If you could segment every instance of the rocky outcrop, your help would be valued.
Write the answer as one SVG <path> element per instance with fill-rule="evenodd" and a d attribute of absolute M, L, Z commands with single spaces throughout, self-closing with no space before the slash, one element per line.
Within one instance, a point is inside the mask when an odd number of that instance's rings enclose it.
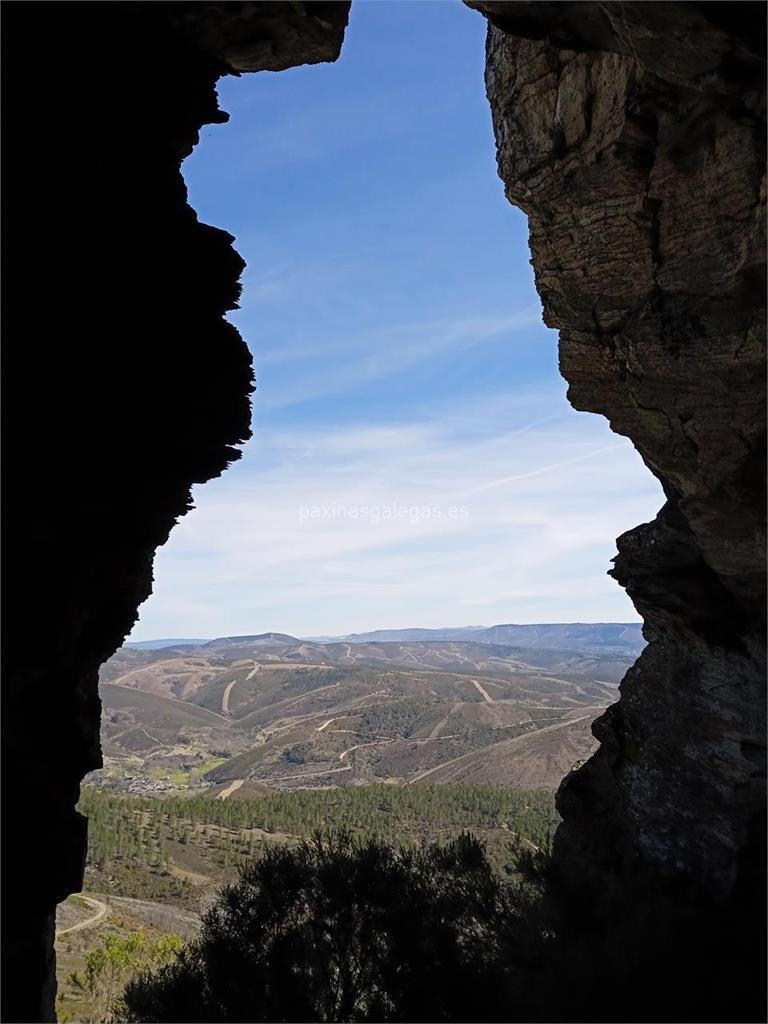
<path fill-rule="evenodd" d="M 191 504 L 190 487 L 222 473 L 249 434 L 251 362 L 247 347 L 223 315 L 237 304 L 242 263 L 227 233 L 200 223 L 188 205 L 179 163 L 195 146 L 201 126 L 228 119 L 217 107 L 215 84 L 220 75 L 336 59 L 349 9 L 345 3 L 16 3 L 4 8 L 5 278 L 4 329 L 5 555 L 3 738 L 4 1021 L 53 1020 L 53 916 L 56 903 L 81 888 L 87 823 L 75 810 L 82 775 L 100 765 L 98 667 L 121 645 L 151 589 L 153 553 Z"/>
<path fill-rule="evenodd" d="M 669 497 L 657 520 L 620 538 L 615 573 L 643 614 L 650 643 L 622 686 L 622 699 L 595 727 L 602 748 L 561 788 L 558 862 L 582 883 L 592 866 L 623 880 L 681 878 L 713 895 L 738 900 L 758 871 L 764 753 L 763 628 L 764 338 L 763 4 L 486 2 L 471 0 L 489 18 L 488 85 L 507 195 L 529 215 L 534 266 L 547 322 L 561 331 L 561 364 L 574 406 L 606 415 L 615 430 L 630 437 Z M 152 555 L 190 505 L 190 486 L 222 473 L 249 434 L 249 352 L 223 315 L 237 303 L 242 264 L 225 232 L 200 224 L 188 205 L 179 166 L 205 124 L 225 120 L 216 103 L 215 82 L 223 74 L 335 59 L 341 44 L 349 4 L 274 0 L 236 3 L 13 3 L 4 6 L 5 278 L 4 332 L 5 556 L 3 1019 L 10 1021 L 52 1020 L 54 905 L 81 884 L 87 825 L 75 810 L 81 776 L 99 765 L 97 669 L 122 642 L 152 586 Z"/>
<path fill-rule="evenodd" d="M 765 317 L 764 6 L 759 4 L 470 2 L 489 18 L 486 80 L 506 194 L 529 218 L 532 259 L 547 324 L 560 330 L 560 365 L 575 408 L 605 415 L 615 431 L 629 437 L 666 492 L 667 502 L 655 520 L 620 537 L 613 575 L 627 590 L 644 620 L 649 645 L 621 685 L 621 700 L 594 724 L 600 750 L 561 786 L 558 803 L 564 819 L 555 844 L 559 866 L 581 886 L 589 868 L 613 872 L 632 885 L 647 877 L 685 883 L 712 898 L 732 899 L 761 870 L 765 803 Z"/>

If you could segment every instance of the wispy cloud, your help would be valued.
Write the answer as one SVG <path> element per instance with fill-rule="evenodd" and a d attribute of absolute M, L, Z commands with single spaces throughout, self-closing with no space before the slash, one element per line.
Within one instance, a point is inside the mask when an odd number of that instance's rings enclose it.
<path fill-rule="evenodd" d="M 196 490 L 197 509 L 182 520 L 156 558 L 156 593 L 142 609 L 137 637 L 243 633 L 271 628 L 308 635 L 393 626 L 635 617 L 622 591 L 604 575 L 619 533 L 656 513 L 662 493 L 628 443 L 612 435 L 605 421 L 570 411 L 556 368 L 556 336 L 542 325 L 529 259 L 525 216 L 505 202 L 495 168 L 491 120 L 483 86 L 484 20 L 462 4 L 354 4 L 345 52 L 335 64 L 222 81 L 222 106 L 233 113 L 230 124 L 203 132 L 204 140 L 184 166 L 191 202 L 203 220 L 230 229 L 247 264 L 242 305 L 233 316 L 254 354 L 258 390 L 254 402 L 254 434 L 243 459 L 220 478 Z"/>
<path fill-rule="evenodd" d="M 358 332 L 344 339 L 298 346 L 302 359 L 320 364 L 320 368 L 311 369 L 287 381 L 278 381 L 262 399 L 261 410 L 266 411 L 336 394 L 351 392 L 364 385 L 389 378 L 441 356 L 467 351 L 504 338 L 514 339 L 515 334 L 540 324 L 540 308 L 533 304 L 511 315 L 475 317 L 449 321 L 441 320 L 423 321 Z M 268 350 L 257 353 L 255 359 L 256 369 L 287 358 L 283 350 Z"/>
<path fill-rule="evenodd" d="M 178 608 L 187 607 L 186 631 L 213 633 L 279 628 L 307 634 L 409 624 L 461 624 L 477 608 L 487 609 L 489 619 L 539 619 L 562 620 L 594 617 L 624 619 L 636 617 L 620 589 L 603 575 L 613 554 L 613 539 L 627 528 L 654 515 L 661 502 L 660 491 L 629 444 L 611 434 L 604 420 L 572 413 L 532 419 L 512 430 L 487 430 L 481 439 L 462 436 L 461 430 L 477 408 L 471 404 L 447 418 L 342 429 L 273 432 L 269 437 L 270 464 L 262 464 L 257 456 L 197 492 L 198 508 L 182 521 L 157 561 L 162 587 L 143 609 L 140 636 L 158 635 L 166 621 L 179 627 Z M 365 507 L 405 509 L 403 517 L 375 520 L 348 511 Z M 335 515 L 302 519 L 301 509 L 311 507 L 337 510 Z M 526 406 L 526 394 L 507 394 L 506 406 Z M 450 507 L 464 507 L 466 516 L 449 518 Z M 440 509 L 441 515 L 412 513 Z M 540 406 L 541 394 L 527 404 Z"/>
<path fill-rule="evenodd" d="M 514 483 L 561 470 L 581 462 L 587 461 L 614 450 L 621 450 L 624 446 L 618 443 L 598 447 L 566 460 L 538 467 L 525 472 L 488 481 L 465 492 L 462 497 L 466 498 Z"/>

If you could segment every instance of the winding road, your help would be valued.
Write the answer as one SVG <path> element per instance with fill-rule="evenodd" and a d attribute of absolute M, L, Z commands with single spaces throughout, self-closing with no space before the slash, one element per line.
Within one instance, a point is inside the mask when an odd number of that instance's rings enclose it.
<path fill-rule="evenodd" d="M 69 927 L 56 932 L 56 939 L 61 937 L 84 929 L 92 926 L 98 923 L 108 915 L 109 911 L 108 905 L 93 897 L 79 894 L 79 899 L 88 904 L 91 908 L 97 910 L 94 915 Z"/>

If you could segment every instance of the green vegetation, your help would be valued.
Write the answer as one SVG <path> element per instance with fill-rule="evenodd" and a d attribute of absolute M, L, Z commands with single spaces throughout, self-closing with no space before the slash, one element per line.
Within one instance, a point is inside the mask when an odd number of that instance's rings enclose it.
<path fill-rule="evenodd" d="M 411 845 L 454 837 L 466 829 L 478 834 L 486 843 L 492 862 L 499 868 L 509 861 L 509 848 L 516 839 L 532 847 L 547 849 L 558 820 L 552 793 L 545 790 L 523 791 L 476 785 L 412 786 L 379 785 L 322 790 L 273 791 L 259 797 L 215 799 L 209 794 L 144 797 L 124 796 L 84 786 L 79 807 L 89 817 L 88 889 L 195 908 L 198 897 L 194 882 L 229 878 L 243 858 L 256 856 L 277 842 L 295 844 L 318 829 L 343 828 L 357 835 L 377 836 Z"/>
<path fill-rule="evenodd" d="M 162 820 L 178 832 L 187 826 L 214 825 L 233 830 L 256 829 L 305 837 L 318 828 L 336 827 L 394 838 L 420 838 L 446 831 L 499 829 L 517 834 L 537 846 L 546 846 L 558 821 L 551 790 L 520 791 L 482 785 L 402 786 L 378 784 L 369 786 L 322 790 L 275 791 L 255 799 L 213 800 L 210 795 L 145 797 L 126 797 L 85 786 L 78 808 L 89 817 L 89 863 L 103 863 L 116 854 L 149 856 L 149 864 L 163 865 L 163 848 L 157 837 L 157 821 Z"/>
<path fill-rule="evenodd" d="M 229 882 L 206 912 L 200 933 L 180 922 L 164 925 L 194 937 L 188 946 L 159 966 L 148 965 L 128 984 L 121 1019 L 139 1021 L 345 1021 L 662 1020 L 700 1020 L 728 1020 L 734 994 L 753 992 L 764 967 L 762 951 L 749 937 L 757 933 L 742 905 L 713 912 L 697 892 L 622 891 L 600 864 L 575 887 L 548 861 L 547 848 L 556 817 L 551 793 L 510 791 L 487 786 L 377 786 L 339 790 L 279 792 L 221 800 L 211 797 L 125 798 L 85 789 L 81 806 L 92 817 L 94 841 L 89 869 L 96 892 L 140 884 L 143 857 L 155 857 L 153 875 L 171 884 L 180 872 L 197 908 L 207 880 Z M 77 948 L 80 932 L 62 940 L 82 982 L 65 987 L 62 1010 L 84 1021 L 92 1014 L 87 966 Z M 308 839 L 306 829 L 322 817 L 346 827 Z M 96 958 L 97 975 L 111 984 L 111 971 Z M 94 1012 L 90 1019 L 110 1021 L 110 1009 Z M 711 1015 L 690 1013 L 691 997 Z M 751 915 L 761 915 L 764 901 L 756 897 Z"/>
<path fill-rule="evenodd" d="M 311 751 L 308 743 L 298 743 L 284 750 L 281 756 L 282 761 L 286 764 L 293 765 L 306 763 L 307 759 L 311 759 Z"/>
<path fill-rule="evenodd" d="M 279 689 L 279 693 L 289 695 L 307 693 L 318 688 L 345 681 L 349 673 L 335 669 L 318 669 L 302 668 L 289 672 Z"/>
<path fill-rule="evenodd" d="M 418 728 L 435 718 L 435 706 L 438 702 L 427 702 L 421 697 L 406 697 L 389 703 L 371 707 L 365 710 L 358 723 L 357 732 L 362 740 L 410 738 Z"/>
<path fill-rule="evenodd" d="M 212 756 L 212 757 L 198 765 L 195 766 L 192 770 L 192 775 L 198 774 L 200 778 L 208 772 L 219 766 L 227 761 L 227 756 Z"/>
<path fill-rule="evenodd" d="M 264 857 L 242 866 L 238 882 L 225 888 L 203 919 L 202 933 L 177 959 L 157 970 L 147 970 L 128 984 L 124 997 L 130 1021 L 186 1022 L 491 1020 L 502 1006 L 515 973 L 509 951 L 543 941 L 531 923 L 526 892 L 520 884 L 504 883 L 491 867 L 481 843 L 465 833 L 445 844 L 416 847 L 395 846 L 344 831 L 306 841 L 293 848 L 273 848 Z"/>
<path fill-rule="evenodd" d="M 117 1021 L 125 1018 L 125 1008 L 120 997 L 123 989 L 131 977 L 143 970 L 162 967 L 175 961 L 183 946 L 181 936 L 171 933 L 152 938 L 140 931 L 127 935 L 109 933 L 103 937 L 100 944 L 85 952 L 83 972 L 73 971 L 66 980 L 74 992 L 80 993 L 89 1012 L 77 1016 L 83 1024 Z M 65 1024 L 68 1018 L 67 1010 L 61 1002 L 58 1008 L 58 1020 Z"/>

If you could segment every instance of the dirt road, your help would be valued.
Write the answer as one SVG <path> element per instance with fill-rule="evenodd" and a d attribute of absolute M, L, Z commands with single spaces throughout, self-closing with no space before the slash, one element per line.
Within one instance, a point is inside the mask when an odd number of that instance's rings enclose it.
<path fill-rule="evenodd" d="M 243 785 L 244 781 L 243 779 L 235 779 L 223 790 L 218 793 L 216 797 L 217 800 L 226 800 L 231 794 L 235 792 Z"/>
<path fill-rule="evenodd" d="M 533 737 L 559 730 L 583 721 L 591 719 L 592 715 L 587 715 L 576 718 L 567 718 L 545 727 L 513 738 L 500 741 L 487 747 L 464 754 L 422 771 L 407 781 L 409 785 L 419 782 L 432 774 L 448 767 L 466 763 L 489 751 L 493 748 L 504 746 L 508 748 L 518 745 L 529 740 Z"/>
<path fill-rule="evenodd" d="M 342 761 L 352 752 L 358 748 L 383 745 L 384 745 L 395 741 L 388 738 L 383 740 L 377 740 L 365 743 L 356 744 L 345 750 L 339 754 L 339 760 Z"/>
<path fill-rule="evenodd" d="M 93 897 L 82 894 L 78 894 L 80 899 L 96 911 L 92 916 L 69 927 L 56 932 L 57 939 L 63 936 L 79 931 L 97 924 L 107 916 L 109 911 L 108 905 Z"/>
<path fill-rule="evenodd" d="M 238 680 L 233 680 L 227 684 L 222 696 L 222 703 L 221 710 L 224 715 L 229 715 L 229 699 L 232 691 Z"/>
<path fill-rule="evenodd" d="M 268 778 L 265 784 L 280 781 L 297 781 L 305 778 L 323 776 L 351 770 L 351 764 L 344 767 L 318 771 L 306 772 L 299 774 Z"/>
<path fill-rule="evenodd" d="M 486 703 L 491 704 L 495 703 L 494 699 L 490 696 L 485 688 L 481 685 L 477 679 L 471 679 L 475 687 L 484 699 Z"/>

